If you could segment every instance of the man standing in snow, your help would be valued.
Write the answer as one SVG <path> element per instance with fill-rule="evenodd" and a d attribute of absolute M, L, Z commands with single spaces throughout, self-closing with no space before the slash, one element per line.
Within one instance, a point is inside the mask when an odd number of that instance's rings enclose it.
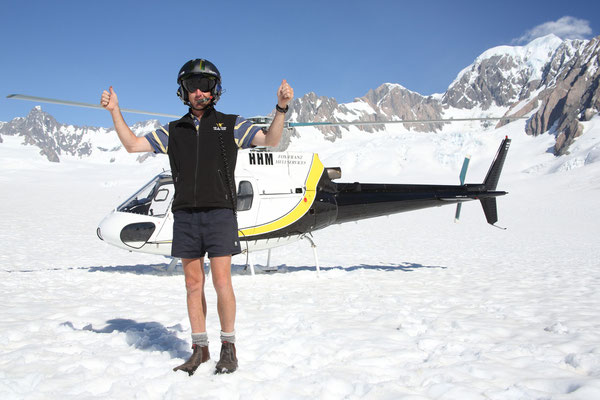
<path fill-rule="evenodd" d="M 168 154 L 175 187 L 175 193 L 172 208 L 174 218 L 172 256 L 181 258 L 185 277 L 188 313 L 192 330 L 193 354 L 185 363 L 175 368 L 193 374 L 200 364 L 210 359 L 206 329 L 206 301 L 204 291 L 204 257 L 207 253 L 210 260 L 213 282 L 217 295 L 217 307 L 221 328 L 221 346 L 220 358 L 216 366 L 216 373 L 229 373 L 235 371 L 238 365 L 235 344 L 235 325 L 236 302 L 231 279 L 231 256 L 241 252 L 235 211 L 236 205 L 234 174 L 238 148 L 248 148 L 254 146 L 276 146 L 281 139 L 285 114 L 294 91 L 284 79 L 277 92 L 277 101 L 275 117 L 267 131 L 236 115 L 229 115 L 218 112 L 214 108 L 222 93 L 221 76 L 215 65 L 204 59 L 189 60 L 180 70 L 177 80 L 179 86 L 177 94 L 190 111 L 178 121 L 174 121 L 143 137 L 136 137 L 125 122 L 119 108 L 117 96 L 112 87 L 101 95 L 101 105 L 111 113 L 118 137 L 128 152 L 154 152 Z"/>

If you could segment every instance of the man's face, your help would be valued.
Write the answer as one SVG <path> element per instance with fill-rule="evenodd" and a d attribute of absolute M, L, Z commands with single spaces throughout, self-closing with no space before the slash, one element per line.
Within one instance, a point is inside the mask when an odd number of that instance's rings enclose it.
<path fill-rule="evenodd" d="M 215 78 L 211 76 L 201 75 L 196 75 L 187 79 L 182 82 L 184 88 L 188 93 L 188 99 L 193 109 L 204 109 L 211 103 L 212 95 L 211 93 L 217 82 Z"/>

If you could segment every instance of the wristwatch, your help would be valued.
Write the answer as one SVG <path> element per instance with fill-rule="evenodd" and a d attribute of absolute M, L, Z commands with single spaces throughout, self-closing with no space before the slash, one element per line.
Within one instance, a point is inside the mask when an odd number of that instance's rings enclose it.
<path fill-rule="evenodd" d="M 289 105 L 285 105 L 287 106 L 284 108 L 280 107 L 277 103 L 276 105 L 276 111 L 279 112 L 283 113 L 285 114 L 289 109 Z"/>

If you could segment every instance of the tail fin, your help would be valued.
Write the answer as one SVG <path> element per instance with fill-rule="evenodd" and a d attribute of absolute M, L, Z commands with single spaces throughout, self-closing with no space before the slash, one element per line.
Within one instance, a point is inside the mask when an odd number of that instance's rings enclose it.
<path fill-rule="evenodd" d="M 494 225 L 498 221 L 498 217 L 497 208 L 496 198 L 482 198 L 480 200 L 486 219 L 489 224 Z"/>
<path fill-rule="evenodd" d="M 488 192 L 495 191 L 496 189 L 511 141 L 507 136 L 501 144 L 483 183 L 483 184 Z M 495 196 L 494 196 L 486 197 L 481 196 L 480 200 L 486 219 L 488 223 L 501 229 L 506 229 L 498 227 L 495 223 L 498 221 L 497 203 L 495 197 L 498 195 L 506 194 L 506 192 L 494 192 Z"/>
<path fill-rule="evenodd" d="M 495 158 L 487 174 L 483 184 L 487 190 L 495 190 L 497 186 L 500 176 L 506 157 L 511 141 L 507 136 L 502 142 L 497 153 Z M 484 208 L 485 211 L 485 205 Z"/>

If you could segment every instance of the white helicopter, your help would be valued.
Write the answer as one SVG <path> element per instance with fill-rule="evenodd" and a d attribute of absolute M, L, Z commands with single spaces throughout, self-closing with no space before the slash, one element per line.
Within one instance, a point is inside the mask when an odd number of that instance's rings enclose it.
<path fill-rule="evenodd" d="M 235 179 L 237 183 L 237 214 L 242 252 L 246 254 L 261 250 L 269 250 L 266 270 L 270 270 L 270 249 L 304 239 L 308 240 L 313 248 L 317 273 L 319 268 L 316 246 L 311 237 L 312 232 L 335 224 L 450 204 L 457 204 L 455 219 L 459 220 L 462 202 L 480 200 L 488 224 L 495 225 L 498 219 L 496 197 L 508 194 L 496 189 L 511 141 L 508 137 L 503 140 L 483 182 L 479 184 L 464 184 L 469 158 L 465 158 L 460 175 L 460 185 L 419 185 L 411 184 L 343 183 L 333 182 L 341 179 L 341 169 L 337 167 L 325 167 L 316 153 L 284 152 L 272 152 L 261 149 L 239 151 Z M 173 231 L 173 216 L 171 211 L 174 189 L 171 173 L 161 172 L 104 218 L 97 227 L 97 235 L 103 241 L 126 250 L 170 256 Z M 479 118 L 336 123 L 326 122 L 307 123 L 287 122 L 286 129 L 302 126 L 326 126 L 466 121 L 471 120 L 493 120 L 516 119 L 509 117 L 496 118 Z M 10 95 L 11 98 L 94 108 L 102 108 L 98 105 L 22 95 Z M 256 124 L 267 126 L 270 121 L 268 117 L 249 118 Z M 123 112 L 178 117 L 174 115 L 122 109 Z M 175 257 L 166 270 L 173 271 L 178 261 Z M 251 274 L 255 267 L 250 263 Z"/>

